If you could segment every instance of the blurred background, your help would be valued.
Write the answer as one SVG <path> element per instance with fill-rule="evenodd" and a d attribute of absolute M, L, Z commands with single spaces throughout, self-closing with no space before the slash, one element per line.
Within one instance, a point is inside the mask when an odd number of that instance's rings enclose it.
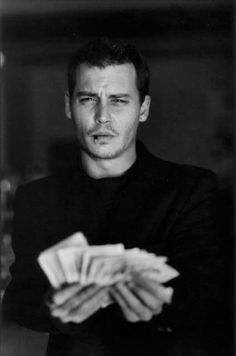
<path fill-rule="evenodd" d="M 14 258 L 11 248 L 12 218 L 12 203 L 17 185 L 41 177 L 74 163 L 76 159 L 72 122 L 65 119 L 64 108 L 64 94 L 66 87 L 66 67 L 69 56 L 82 44 L 91 38 L 102 35 L 127 39 L 137 45 L 148 59 L 151 70 L 151 84 L 152 106 L 149 120 L 140 127 L 139 137 L 153 153 L 162 158 L 181 163 L 191 164 L 208 168 L 217 173 L 220 182 L 222 210 L 222 237 L 226 242 L 226 265 L 227 275 L 225 284 L 228 325 L 233 321 L 232 299 L 233 295 L 233 203 L 234 119 L 234 51 L 233 47 L 234 7 L 233 0 L 90 0 L 2 0 L 0 4 L 1 22 L 1 50 L 0 55 L 1 75 L 1 194 L 2 250 L 1 263 L 2 295 L 10 277 L 8 269 Z"/>

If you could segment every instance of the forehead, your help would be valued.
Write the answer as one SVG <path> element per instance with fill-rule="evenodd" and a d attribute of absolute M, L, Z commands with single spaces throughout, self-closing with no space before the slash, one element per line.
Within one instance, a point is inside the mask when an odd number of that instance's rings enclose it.
<path fill-rule="evenodd" d="M 125 64 L 117 65 L 109 65 L 103 68 L 97 67 L 96 66 L 92 67 L 85 64 L 80 65 L 77 69 L 76 74 L 76 88 L 84 89 L 88 89 L 107 88 L 111 88 L 119 90 L 123 89 L 130 90 L 137 90 L 136 81 L 136 71 L 134 66 L 130 62 Z"/>

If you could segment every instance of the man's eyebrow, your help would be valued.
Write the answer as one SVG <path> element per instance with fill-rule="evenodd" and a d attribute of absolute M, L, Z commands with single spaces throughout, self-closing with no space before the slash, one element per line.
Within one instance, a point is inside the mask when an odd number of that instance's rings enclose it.
<path fill-rule="evenodd" d="M 87 91 L 80 91 L 76 92 L 76 94 L 77 97 L 83 96 L 98 97 L 99 95 L 93 92 Z M 108 96 L 112 99 L 117 98 L 131 98 L 131 95 L 126 93 L 118 93 L 116 94 L 112 94 Z"/>
<path fill-rule="evenodd" d="M 90 96 L 95 97 L 99 96 L 95 93 L 94 93 L 87 91 L 78 91 L 77 93 L 76 91 L 76 96 L 89 96 L 92 97 Z"/>
<path fill-rule="evenodd" d="M 111 98 L 122 98 L 120 97 L 125 98 L 131 98 L 131 95 L 126 93 L 119 93 L 115 94 L 112 94 L 108 96 Z"/>

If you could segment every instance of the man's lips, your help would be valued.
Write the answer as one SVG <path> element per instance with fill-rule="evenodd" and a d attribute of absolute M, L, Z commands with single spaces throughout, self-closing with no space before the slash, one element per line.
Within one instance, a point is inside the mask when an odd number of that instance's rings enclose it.
<path fill-rule="evenodd" d="M 117 136 L 115 134 L 110 132 L 106 132 L 102 131 L 103 132 L 97 131 L 99 132 L 92 132 L 89 136 L 97 138 L 98 137 L 113 137 Z"/>

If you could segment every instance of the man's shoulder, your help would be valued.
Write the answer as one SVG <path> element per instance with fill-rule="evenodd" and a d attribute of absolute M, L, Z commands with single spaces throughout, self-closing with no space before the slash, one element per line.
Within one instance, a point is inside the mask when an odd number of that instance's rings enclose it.
<path fill-rule="evenodd" d="M 54 196 L 62 193 L 74 178 L 75 170 L 69 169 L 69 170 L 54 174 L 49 175 L 26 183 L 20 184 L 17 190 L 17 195 L 27 195 L 33 198 L 34 197 L 37 199 L 46 195 L 49 196 Z M 76 171 L 77 175 L 78 177 L 78 173 Z"/>
<path fill-rule="evenodd" d="M 172 184 L 173 185 L 194 185 L 200 182 L 210 182 L 210 184 L 217 184 L 218 179 L 216 174 L 212 171 L 210 169 L 188 164 L 178 163 L 163 159 L 152 154 L 153 153 L 148 152 L 148 155 L 143 160 L 145 167 L 146 174 L 150 177 L 151 180 L 158 181 L 163 180 Z"/>
<path fill-rule="evenodd" d="M 163 171 L 167 173 L 170 178 L 175 179 L 181 179 L 185 177 L 188 178 L 194 179 L 198 179 L 203 177 L 208 178 L 213 178 L 217 176 L 214 172 L 207 168 L 202 167 L 189 164 L 178 163 L 156 157 L 155 158 L 157 166 L 157 167 L 161 167 Z"/>
<path fill-rule="evenodd" d="M 192 165 L 176 163 L 158 158 L 153 156 L 150 171 L 148 182 L 148 188 L 155 200 L 162 197 L 166 205 L 171 204 L 173 209 L 174 205 L 178 210 L 180 207 L 184 207 L 190 210 L 193 205 L 197 206 L 201 202 L 206 201 L 210 202 L 216 207 L 218 203 L 219 195 L 219 184 L 217 176 L 211 170 Z"/>
<path fill-rule="evenodd" d="M 139 175 L 141 184 L 145 181 L 150 190 L 154 192 L 161 187 L 167 194 L 175 192 L 184 196 L 189 196 L 189 194 L 204 194 L 207 192 L 214 192 L 218 191 L 219 187 L 218 179 L 215 173 L 208 169 L 192 165 L 172 162 L 158 157 L 153 154 L 144 148 L 140 161 Z M 141 177 L 146 177 L 145 180 Z"/>

